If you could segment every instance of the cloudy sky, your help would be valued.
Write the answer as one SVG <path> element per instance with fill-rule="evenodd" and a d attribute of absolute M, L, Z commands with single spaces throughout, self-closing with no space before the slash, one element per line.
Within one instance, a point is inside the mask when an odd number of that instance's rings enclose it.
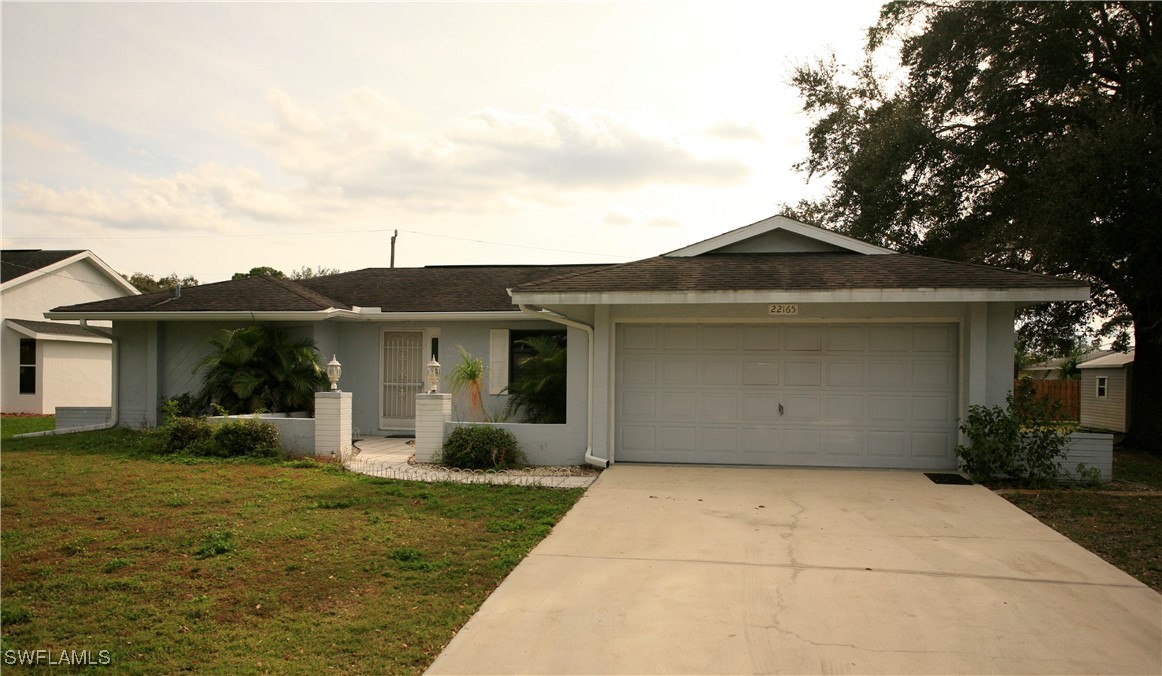
<path fill-rule="evenodd" d="M 791 67 L 834 52 L 852 64 L 879 8 L 878 2 L 820 2 L 201 4 L 3 4 L 3 246 L 7 248 L 89 248 L 121 272 L 193 274 L 205 283 L 263 264 L 289 271 L 306 265 L 351 269 L 388 265 L 391 231 L 399 230 L 397 265 L 581 262 L 618 262 L 656 255 L 772 215 L 779 204 L 818 194 L 823 186 L 791 170 L 804 157 L 807 122 L 788 80 Z"/>

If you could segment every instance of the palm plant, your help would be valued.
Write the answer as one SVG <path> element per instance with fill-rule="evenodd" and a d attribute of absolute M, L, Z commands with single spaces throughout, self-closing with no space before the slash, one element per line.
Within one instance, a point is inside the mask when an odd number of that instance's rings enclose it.
<path fill-rule="evenodd" d="M 461 362 L 450 371 L 448 377 L 454 395 L 464 389 L 468 398 L 468 407 L 474 418 L 482 422 L 488 422 L 489 418 L 483 403 L 483 386 L 485 371 L 485 367 L 482 359 L 474 356 L 458 345 L 457 348 L 461 357 Z"/>
<path fill-rule="evenodd" d="M 534 354 L 522 360 L 520 375 L 506 389 L 508 396 L 507 411 L 510 416 L 522 411 L 526 422 L 540 424 L 561 424 L 566 422 L 567 380 L 567 350 L 555 336 L 534 336 L 517 341 L 533 350 Z"/>
<path fill-rule="evenodd" d="M 224 330 L 209 340 L 214 349 L 201 360 L 195 370 L 204 370 L 202 397 L 207 405 L 216 404 L 233 414 L 262 412 L 314 411 L 314 393 L 324 388 L 328 380 L 322 367 L 313 341 L 308 338 L 294 339 L 285 330 L 259 325 L 242 328 Z"/>

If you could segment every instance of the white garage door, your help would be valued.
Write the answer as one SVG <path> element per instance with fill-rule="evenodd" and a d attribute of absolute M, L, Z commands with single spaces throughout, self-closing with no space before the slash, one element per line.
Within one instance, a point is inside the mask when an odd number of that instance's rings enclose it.
<path fill-rule="evenodd" d="M 620 461 L 942 469 L 955 467 L 958 332 L 956 324 L 814 324 L 738 325 L 620 324 L 618 332 L 615 460 Z"/>

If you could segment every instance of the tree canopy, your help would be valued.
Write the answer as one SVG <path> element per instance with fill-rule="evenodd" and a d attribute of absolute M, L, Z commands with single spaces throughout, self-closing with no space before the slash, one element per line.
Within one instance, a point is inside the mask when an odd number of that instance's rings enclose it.
<path fill-rule="evenodd" d="M 1156 448 L 1162 433 L 1162 398 L 1153 397 L 1147 386 L 1162 379 L 1162 236 L 1158 221 L 1162 208 L 1162 37 L 1158 3 L 998 2 L 895 2 L 884 5 L 879 22 L 869 30 L 864 63 L 848 72 L 831 58 L 797 68 L 791 77 L 811 118 L 808 157 L 796 167 L 810 175 L 832 180 L 824 198 L 789 209 L 796 215 L 862 239 L 908 252 L 1083 278 L 1092 285 L 1091 302 L 1038 307 L 1023 320 L 1022 337 L 1045 348 L 1064 332 L 1069 338 L 1058 351 L 1073 347 L 1075 332 L 1101 317 L 1107 321 L 1098 332 L 1127 343 L 1131 326 L 1136 347 L 1130 435 L 1141 445 Z M 881 63 L 898 55 L 900 71 L 884 69 Z"/>
<path fill-rule="evenodd" d="M 169 291 L 178 286 L 195 286 L 200 283 L 192 274 L 181 278 L 176 272 L 156 279 L 151 275 L 140 272 L 134 272 L 131 276 L 122 275 L 127 281 L 143 293 L 151 293 L 161 291 Z"/>
<path fill-rule="evenodd" d="M 294 280 L 301 280 L 337 274 L 343 271 L 336 268 L 331 268 L 324 266 L 313 268 L 309 266 L 303 266 L 293 271 L 288 275 L 280 270 L 269 266 L 252 267 L 248 272 L 235 272 L 230 279 L 235 280 L 258 276 L 270 276 L 280 278 L 288 278 Z"/>

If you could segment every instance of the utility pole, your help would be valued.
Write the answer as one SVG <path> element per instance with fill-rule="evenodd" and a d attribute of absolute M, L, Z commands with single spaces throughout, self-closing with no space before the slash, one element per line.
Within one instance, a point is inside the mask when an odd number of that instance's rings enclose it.
<path fill-rule="evenodd" d="M 393 268 L 395 267 L 395 259 L 396 241 L 398 234 L 398 230 L 394 230 L 391 239 L 391 250 L 390 267 Z"/>

